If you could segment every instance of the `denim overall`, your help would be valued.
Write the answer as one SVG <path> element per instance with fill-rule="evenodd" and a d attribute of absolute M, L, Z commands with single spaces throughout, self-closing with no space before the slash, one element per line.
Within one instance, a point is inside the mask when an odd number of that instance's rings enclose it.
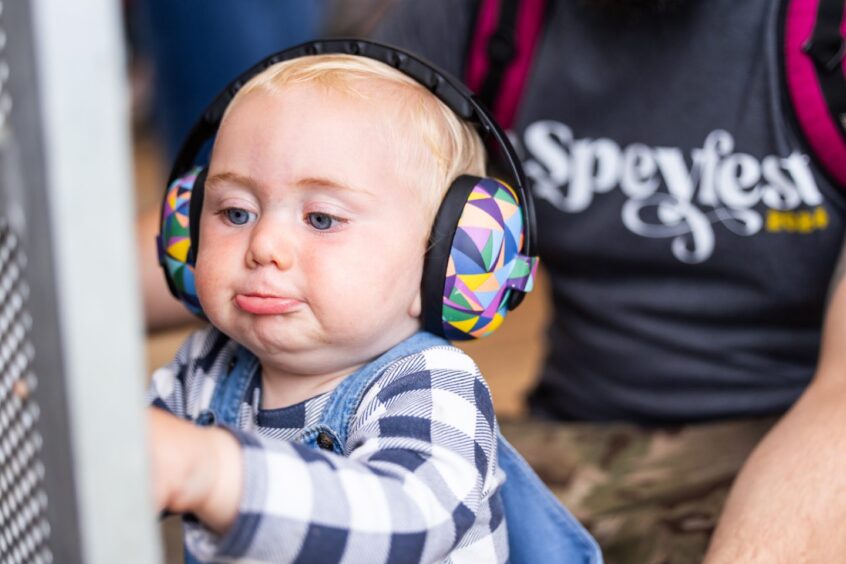
<path fill-rule="evenodd" d="M 515 564 L 581 563 L 601 564 L 602 557 L 597 544 L 589 534 L 561 504 L 506 439 L 498 435 L 498 463 L 506 474 L 506 480 L 500 489 L 507 523 L 510 561 Z M 325 407 L 320 422 L 303 430 L 302 443 L 317 449 L 330 450 L 342 456 L 350 423 L 365 393 L 386 367 L 397 360 L 435 346 L 449 346 L 448 342 L 429 333 L 420 332 L 396 346 L 343 380 L 332 393 Z M 237 427 L 239 409 L 247 389 L 259 366 L 258 360 L 244 348 L 238 348 L 235 365 L 216 387 L 209 409 L 200 413 L 196 423 L 203 425 L 217 423 Z M 186 549 L 185 560 L 188 564 L 198 562 Z"/>

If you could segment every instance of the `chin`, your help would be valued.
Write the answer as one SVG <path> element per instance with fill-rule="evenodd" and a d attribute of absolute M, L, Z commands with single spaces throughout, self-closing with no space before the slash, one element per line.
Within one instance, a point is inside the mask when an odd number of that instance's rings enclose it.
<path fill-rule="evenodd" d="M 308 328 L 296 323 L 291 323 L 287 320 L 276 318 L 262 318 L 251 323 L 247 330 L 242 333 L 244 340 L 234 339 L 245 345 L 251 344 L 268 354 L 292 354 L 304 352 L 325 346 L 324 342 Z M 258 351 L 253 350 L 255 353 L 259 356 Z"/>

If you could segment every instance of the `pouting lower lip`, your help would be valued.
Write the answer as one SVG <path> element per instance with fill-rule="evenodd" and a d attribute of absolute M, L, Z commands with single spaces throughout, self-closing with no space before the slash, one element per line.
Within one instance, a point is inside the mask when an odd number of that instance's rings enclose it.
<path fill-rule="evenodd" d="M 302 303 L 300 300 L 285 297 L 253 294 L 237 294 L 234 299 L 236 306 L 240 309 L 248 313 L 259 315 L 276 315 L 290 312 L 300 307 Z"/>

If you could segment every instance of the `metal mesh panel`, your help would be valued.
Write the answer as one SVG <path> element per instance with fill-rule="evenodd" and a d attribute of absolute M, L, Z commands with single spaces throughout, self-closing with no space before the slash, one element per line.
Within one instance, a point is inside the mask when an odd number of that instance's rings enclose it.
<path fill-rule="evenodd" d="M 12 106 L 12 101 L 11 96 L 7 90 L 7 84 L 9 79 L 10 71 L 5 50 L 7 39 L 7 35 L 5 30 L 3 14 L 4 10 L 4 5 L 2 0 L 0 0 L 0 132 L 4 129 L 8 120 L 8 116 Z"/>
<path fill-rule="evenodd" d="M 26 310 L 28 289 L 21 275 L 25 259 L 19 247 L 18 240 L 5 221 L 0 217 L 0 564 L 35 563 L 52 563 L 52 556 L 47 544 L 50 530 L 46 517 L 47 499 L 43 489 L 44 467 L 39 458 L 42 440 L 36 428 L 39 412 L 31 396 L 37 381 L 31 367 L 33 348 L 30 339 L 31 318 Z"/>
<path fill-rule="evenodd" d="M 37 381 L 32 370 L 33 350 L 30 336 L 32 321 L 27 309 L 28 287 L 23 278 L 25 258 L 18 239 L 5 218 L 0 217 L 0 564 L 49 563 L 53 560 L 48 544 L 50 529 L 46 516 L 47 497 L 44 491 L 44 466 L 39 458 L 43 441 L 36 427 L 39 415 L 38 407 L 32 396 Z M 10 134 L 8 126 L 12 103 L 8 85 L 10 69 L 6 54 L 7 37 L 3 15 L 4 3 L 0 0 L 0 139 Z"/>
<path fill-rule="evenodd" d="M 102 190 L 102 186 L 125 185 L 129 174 L 120 28 L 120 4 L 110 0 L 71 2 L 64 0 L 0 0 L 0 564 L 51 562 L 66 564 L 146 564 L 157 561 L 158 551 L 144 454 L 141 388 L 141 355 L 137 330 L 140 325 L 134 300 L 130 197 L 126 190 Z M 102 270 L 74 268 L 89 259 L 94 244 Z M 95 228 L 73 218 L 100 217 Z M 80 29 L 94 29 L 96 33 L 80 34 Z M 79 61 L 97 61 L 94 65 L 78 65 Z M 116 365 L 123 378 L 113 378 Z M 96 396 L 84 391 L 97 388 Z"/>

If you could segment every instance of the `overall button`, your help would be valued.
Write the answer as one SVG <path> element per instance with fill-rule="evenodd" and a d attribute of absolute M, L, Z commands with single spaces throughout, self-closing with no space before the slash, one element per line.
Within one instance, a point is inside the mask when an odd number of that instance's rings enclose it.
<path fill-rule="evenodd" d="M 321 431 L 317 437 L 317 444 L 320 448 L 324 450 L 333 451 L 335 443 L 332 437 L 325 431 Z"/>
<path fill-rule="evenodd" d="M 209 426 L 214 425 L 216 418 L 214 412 L 210 410 L 206 409 L 201 411 L 198 415 L 196 419 L 196 424 L 203 426 Z"/>

